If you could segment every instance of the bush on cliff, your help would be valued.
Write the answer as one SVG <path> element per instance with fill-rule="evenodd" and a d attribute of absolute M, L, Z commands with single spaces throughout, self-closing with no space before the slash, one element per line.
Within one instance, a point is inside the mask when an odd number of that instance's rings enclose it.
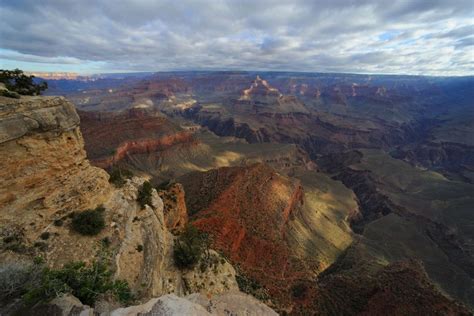
<path fill-rule="evenodd" d="M 29 288 L 38 286 L 41 275 L 41 268 L 37 265 L 25 264 L 24 262 L 4 263 L 0 267 L 0 306 L 8 304 L 21 297 L 27 292 Z"/>
<path fill-rule="evenodd" d="M 101 206 L 100 206 L 93 210 L 87 210 L 82 212 L 78 214 L 75 214 L 72 220 L 72 228 L 79 233 L 83 235 L 97 235 L 105 226 L 105 222 L 103 212 L 106 210 Z"/>
<path fill-rule="evenodd" d="M 195 227 L 191 225 L 187 225 L 176 241 L 174 247 L 174 260 L 175 264 L 178 268 L 185 269 L 194 267 L 198 263 L 206 249 L 207 241 L 206 235 L 201 232 Z"/>
<path fill-rule="evenodd" d="M 4 84 L 6 88 L 10 91 L 10 93 L 2 93 L 2 95 L 16 98 L 15 94 L 11 92 L 15 92 L 21 95 L 40 95 L 42 91 L 47 90 L 48 86 L 46 82 L 43 82 L 38 84 L 34 82 L 34 76 L 29 76 L 24 74 L 22 70 L 17 69 L 13 70 L 6 70 L 0 69 L 0 82 Z"/>
<path fill-rule="evenodd" d="M 126 179 L 130 178 L 134 175 L 133 174 L 132 172 L 126 169 L 123 169 L 119 167 L 113 167 L 110 171 L 110 175 L 109 182 L 113 184 L 117 187 L 122 187 L 125 183 Z"/>
<path fill-rule="evenodd" d="M 92 306 L 101 294 L 110 293 L 123 303 L 127 303 L 134 299 L 127 282 L 122 280 L 112 280 L 113 275 L 105 262 L 97 261 L 88 266 L 83 262 L 74 262 L 66 264 L 62 269 L 52 269 L 45 267 L 41 272 L 39 280 L 35 284 L 31 284 L 24 295 L 25 302 L 30 305 L 40 302 L 47 302 L 64 293 L 69 293 L 75 296 L 83 303 Z"/>
<path fill-rule="evenodd" d="M 152 197 L 152 192 L 153 188 L 150 182 L 149 181 L 145 181 L 139 189 L 138 192 L 137 200 L 142 208 L 142 209 L 147 205 L 151 205 Z"/>

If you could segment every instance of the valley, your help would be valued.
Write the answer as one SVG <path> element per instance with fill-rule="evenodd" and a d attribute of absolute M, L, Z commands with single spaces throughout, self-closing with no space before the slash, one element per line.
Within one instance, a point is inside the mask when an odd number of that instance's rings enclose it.
<path fill-rule="evenodd" d="M 90 83 L 77 80 L 56 80 L 47 94 L 62 94 L 77 107 L 85 151 L 92 168 L 111 173 L 121 170 L 149 179 L 164 203 L 166 229 L 178 235 L 188 223 L 208 235 L 211 247 L 234 267 L 238 288 L 282 314 L 307 315 L 372 315 L 386 311 L 395 314 L 425 314 L 468 315 L 474 306 L 474 151 L 472 121 L 474 94 L 465 87 L 474 84 L 473 77 L 448 78 L 434 77 L 259 72 L 169 72 L 126 77 L 122 79 L 102 78 Z M 119 267 L 140 264 L 149 276 L 133 269 L 124 274 L 135 289 L 149 277 L 154 281 L 143 292 L 149 297 L 164 293 L 160 278 L 170 277 L 169 289 L 182 287 L 164 252 L 151 242 L 144 250 L 162 258 L 161 267 L 167 267 L 161 275 L 153 271 L 156 264 L 131 254 L 117 260 Z M 121 238 L 133 238 L 144 244 L 148 234 L 158 237 L 162 227 L 152 221 L 138 229 L 131 218 Z M 105 204 L 120 210 L 116 197 Z M 143 211 L 136 210 L 136 217 L 147 218 Z M 121 251 L 134 252 L 125 242 Z"/>

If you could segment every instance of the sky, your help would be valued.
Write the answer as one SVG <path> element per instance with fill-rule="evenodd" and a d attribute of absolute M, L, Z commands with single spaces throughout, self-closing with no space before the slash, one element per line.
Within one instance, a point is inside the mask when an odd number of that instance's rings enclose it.
<path fill-rule="evenodd" d="M 84 74 L 114 72 L 189 70 L 257 70 L 432 75 L 474 75 L 474 0 L 294 0 L 290 1 L 276 0 L 227 0 L 164 1 L 137 0 L 0 0 L 0 68 L 7 69 L 19 68 L 28 71 L 66 71 Z"/>

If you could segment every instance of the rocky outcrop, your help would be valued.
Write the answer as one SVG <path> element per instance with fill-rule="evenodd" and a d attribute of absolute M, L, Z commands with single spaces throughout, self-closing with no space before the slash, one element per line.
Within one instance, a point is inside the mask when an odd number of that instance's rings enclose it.
<path fill-rule="evenodd" d="M 227 167 L 216 169 L 201 173 L 194 173 L 178 178 L 186 190 L 186 203 L 191 215 L 192 224 L 209 233 L 213 242 L 213 247 L 223 252 L 234 264 L 238 265 L 243 273 L 269 290 L 271 295 L 278 300 L 285 300 L 288 289 L 296 279 L 308 277 L 313 271 L 301 269 L 303 261 L 295 255 L 296 251 L 289 246 L 286 237 L 290 228 L 290 222 L 297 216 L 304 204 L 304 189 L 298 180 L 282 176 L 266 165 L 261 163 L 243 167 Z"/>
<path fill-rule="evenodd" d="M 253 82 L 249 88 L 242 91 L 241 100 L 249 100 L 260 97 L 275 97 L 277 98 L 283 95 L 275 88 L 269 85 L 267 81 L 262 79 L 257 75 L 256 79 Z"/>
<path fill-rule="evenodd" d="M 176 267 L 173 260 L 174 237 L 166 227 L 165 217 L 162 200 L 153 188 L 153 194 L 152 205 L 147 205 L 142 209 L 135 203 L 138 188 L 144 180 L 136 177 L 126 183 L 123 189 L 116 194 L 106 206 L 112 209 L 117 219 L 116 223 L 120 229 L 118 233 L 121 240 L 115 260 L 117 269 L 116 274 L 117 278 L 126 280 L 139 294 L 140 298 L 150 298 L 169 293 L 173 293 L 182 296 L 190 293 L 199 292 L 217 294 L 225 291 L 238 289 L 235 277 L 235 270 L 228 262 L 215 252 L 209 254 L 213 257 L 212 264 L 202 265 L 198 263 L 193 270 L 181 270 Z"/>
<path fill-rule="evenodd" d="M 23 227 L 26 240 L 33 241 L 48 226 L 55 220 L 70 212 L 94 207 L 106 200 L 110 191 L 107 172 L 91 166 L 87 160 L 82 135 L 79 129 L 79 118 L 72 104 L 63 98 L 55 97 L 23 97 L 19 99 L 0 98 L 0 162 L 0 177 L 2 181 L 0 187 L 0 225 L 5 226 L 15 224 Z"/>
<path fill-rule="evenodd" d="M 185 199 L 185 194 L 183 186 L 179 183 L 174 183 L 167 186 L 164 190 L 160 190 L 158 193 L 163 201 L 164 205 L 163 209 L 166 226 L 169 231 L 174 232 L 178 232 L 182 230 L 188 222 L 188 216 Z"/>
<path fill-rule="evenodd" d="M 136 306 L 132 306 L 112 311 L 110 316 L 127 316 L 140 315 L 147 316 L 158 315 L 169 316 L 188 315 L 205 316 L 210 315 L 205 308 L 198 304 L 193 303 L 186 299 L 170 294 L 171 295 L 166 295 L 159 298 L 153 299 L 144 304 Z"/>
<path fill-rule="evenodd" d="M 138 315 L 147 316 L 157 315 L 162 316 L 181 316 L 185 315 L 202 316 L 216 315 L 221 316 L 229 315 L 244 316 L 276 316 L 277 313 L 251 296 L 245 294 L 237 291 L 231 291 L 220 295 L 212 296 L 207 296 L 197 293 L 192 294 L 186 297 L 179 297 L 173 294 L 164 295 L 158 298 L 151 299 L 144 304 L 115 309 L 108 312 L 101 312 L 81 303 L 78 299 L 70 295 L 65 295 L 55 299 L 48 304 L 41 304 L 29 311 L 29 315 L 38 316 L 44 315 L 71 316 L 77 315 L 128 316 L 134 316 Z"/>
<path fill-rule="evenodd" d="M 242 316 L 246 315 L 265 316 L 275 316 L 278 314 L 267 306 L 253 297 L 238 291 L 230 291 L 219 295 L 211 296 L 205 296 L 201 294 L 192 294 L 186 297 L 190 301 L 201 305 L 212 315 L 233 315 Z"/>

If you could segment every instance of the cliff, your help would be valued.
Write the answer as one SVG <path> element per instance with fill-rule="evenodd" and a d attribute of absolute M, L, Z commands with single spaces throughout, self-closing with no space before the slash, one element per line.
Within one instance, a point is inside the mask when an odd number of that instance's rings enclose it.
<path fill-rule="evenodd" d="M 56 219 L 71 211 L 76 211 L 93 207 L 104 202 L 110 192 L 107 172 L 89 165 L 83 146 L 83 140 L 79 127 L 79 118 L 72 104 L 64 99 L 57 97 L 24 97 L 20 99 L 0 98 L 0 174 L 2 181 L 0 188 L 0 225 L 4 226 L 13 222 L 24 228 L 25 237 L 30 241 L 38 237 L 41 232 Z"/>

